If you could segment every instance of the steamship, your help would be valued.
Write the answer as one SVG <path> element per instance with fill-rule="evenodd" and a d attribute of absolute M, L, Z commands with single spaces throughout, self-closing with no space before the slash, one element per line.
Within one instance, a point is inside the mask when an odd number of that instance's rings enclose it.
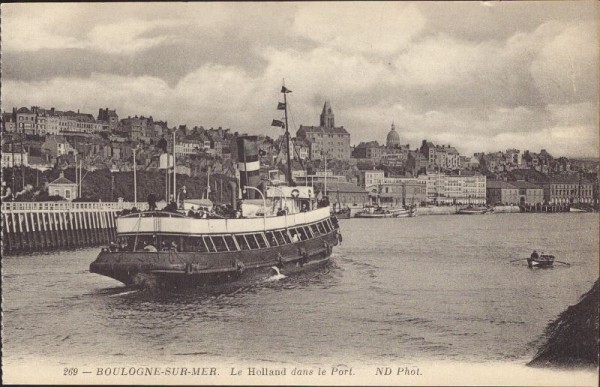
<path fill-rule="evenodd" d="M 124 215 L 116 219 L 117 240 L 107 248 L 103 248 L 96 259 L 90 266 L 90 272 L 110 277 L 128 285 L 143 285 L 147 282 L 163 285 L 191 286 L 219 285 L 224 283 L 265 278 L 274 273 L 285 275 L 325 265 L 329 262 L 333 247 L 341 241 L 341 235 L 336 217 L 332 214 L 329 206 L 320 206 L 311 186 L 294 186 L 291 177 L 290 152 L 287 152 L 289 186 L 267 186 L 266 195 L 256 188 L 260 180 L 258 147 L 255 136 L 237 137 L 239 181 L 245 195 L 236 218 L 198 218 L 179 211 L 146 211 Z M 273 125 L 285 128 L 286 144 L 290 144 L 287 123 L 287 93 L 291 92 L 283 85 L 284 103 L 278 103 L 278 109 L 285 110 L 285 122 L 274 120 Z M 256 200 L 256 194 L 260 194 L 263 200 Z"/>

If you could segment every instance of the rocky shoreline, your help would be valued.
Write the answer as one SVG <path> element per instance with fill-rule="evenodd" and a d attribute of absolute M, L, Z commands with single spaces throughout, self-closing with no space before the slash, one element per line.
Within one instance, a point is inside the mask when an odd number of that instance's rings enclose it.
<path fill-rule="evenodd" d="M 559 367 L 563 368 L 584 367 L 599 367 L 599 318 L 600 284 L 598 279 L 591 290 L 584 294 L 578 303 L 569 307 L 559 315 L 557 319 L 547 326 L 542 338 L 545 342 L 540 348 L 528 366 L 539 367 Z"/>

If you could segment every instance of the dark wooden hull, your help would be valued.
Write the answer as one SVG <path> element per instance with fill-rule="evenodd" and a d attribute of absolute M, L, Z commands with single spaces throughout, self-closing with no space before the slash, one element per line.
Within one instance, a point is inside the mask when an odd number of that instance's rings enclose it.
<path fill-rule="evenodd" d="M 274 266 L 284 275 L 307 270 L 328 264 L 334 246 L 338 244 L 338 230 L 336 229 L 328 233 L 312 239 L 275 247 L 241 251 L 208 253 L 196 252 L 157 251 L 159 252 L 137 251 L 112 252 L 104 248 L 95 261 L 90 264 L 90 272 L 110 277 L 128 285 L 143 285 L 147 284 L 189 286 L 218 285 L 238 281 L 252 281 L 275 273 Z"/>

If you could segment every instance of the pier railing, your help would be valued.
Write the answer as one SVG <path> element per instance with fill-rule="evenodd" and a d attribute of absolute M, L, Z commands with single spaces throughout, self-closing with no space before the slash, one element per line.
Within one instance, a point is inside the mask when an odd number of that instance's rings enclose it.
<path fill-rule="evenodd" d="M 141 202 L 136 203 L 132 202 L 2 202 L 1 208 L 2 212 L 29 211 L 35 212 L 56 211 L 69 211 L 92 210 L 101 210 L 99 211 L 115 210 L 119 211 L 125 209 L 129 209 L 136 207 L 141 210 L 146 210 L 149 204 Z"/>
<path fill-rule="evenodd" d="M 115 219 L 119 211 L 135 207 L 142 211 L 147 209 L 147 203 L 119 202 L 2 202 L 0 217 L 2 225 L 2 247 L 4 253 L 16 253 L 38 251 L 45 251 L 52 249 L 74 248 L 96 246 L 108 243 L 116 238 L 116 223 Z"/>

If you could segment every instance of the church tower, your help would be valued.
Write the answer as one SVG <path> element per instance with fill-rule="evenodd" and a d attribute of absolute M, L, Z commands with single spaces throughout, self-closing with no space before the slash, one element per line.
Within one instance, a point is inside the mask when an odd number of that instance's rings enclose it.
<path fill-rule="evenodd" d="M 334 128 L 334 115 L 331 108 L 329 101 L 326 101 L 324 104 L 323 110 L 320 116 L 320 126 L 324 127 L 329 129 Z"/>

